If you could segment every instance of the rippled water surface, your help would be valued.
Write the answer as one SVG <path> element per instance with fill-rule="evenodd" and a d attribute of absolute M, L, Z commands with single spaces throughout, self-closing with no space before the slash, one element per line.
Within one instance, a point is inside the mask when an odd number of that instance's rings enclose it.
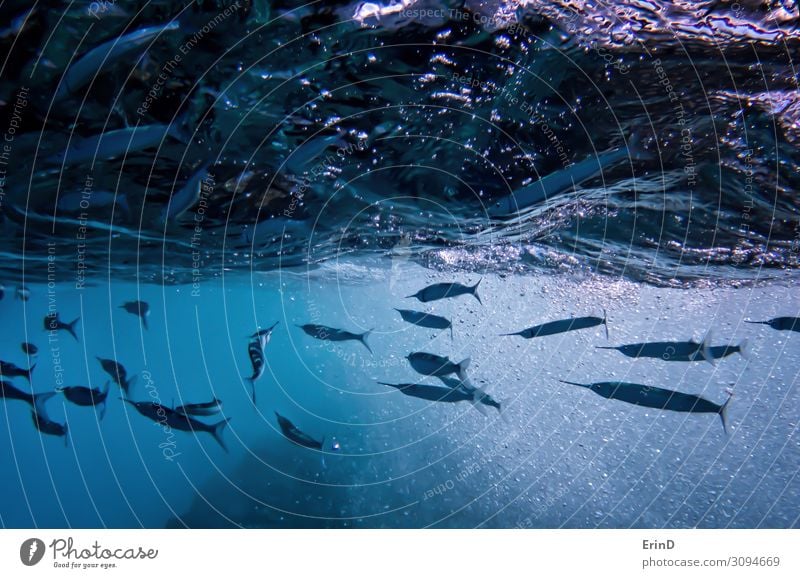
<path fill-rule="evenodd" d="M 524 1 L 269 2 L 265 1 L 74 1 L 0 4 L 0 318 L 0 360 L 33 371 L 29 381 L 5 364 L 1 378 L 21 391 L 42 393 L 77 384 L 102 389 L 108 376 L 95 358 L 116 360 L 135 376 L 127 401 L 155 400 L 162 408 L 221 399 L 222 412 L 200 417 L 201 426 L 232 418 L 221 434 L 227 453 L 208 432 L 166 432 L 124 401 L 113 383 L 105 412 L 67 402 L 61 392 L 36 410 L 68 428 L 69 436 L 39 435 L 26 404 L 7 393 L 0 428 L 0 462 L 11 486 L 0 501 L 3 526 L 597 527 L 794 527 L 800 515 L 797 332 L 748 322 L 800 316 L 800 148 L 800 111 L 797 70 L 799 8 L 794 2 Z M 466 373 L 503 408 L 420 399 L 382 383 L 454 386 L 416 373 L 405 356 L 416 350 L 471 362 Z M 641 407 L 563 383 L 625 382 L 683 392 L 726 406 L 727 433 L 718 416 Z M 702 343 L 705 337 L 719 359 L 631 356 L 597 348 L 660 342 Z M 606 324 L 531 339 L 501 335 L 549 322 L 589 316 Z M 435 282 L 479 283 L 479 295 L 421 302 L 407 297 Z M 254 406 L 251 397 L 253 333 L 275 324 Z M 368 349 L 356 341 L 324 341 L 297 326 L 312 323 L 368 335 Z M 452 321 L 452 333 L 405 323 L 396 309 L 422 310 Z M 298 447 L 281 434 L 276 411 L 323 445 L 321 450 Z M 120 306 L 145 301 L 147 326 Z M 74 336 L 51 325 L 56 311 L 63 323 L 79 317 Z M 37 345 L 38 353 L 23 352 L 22 341 Z"/>

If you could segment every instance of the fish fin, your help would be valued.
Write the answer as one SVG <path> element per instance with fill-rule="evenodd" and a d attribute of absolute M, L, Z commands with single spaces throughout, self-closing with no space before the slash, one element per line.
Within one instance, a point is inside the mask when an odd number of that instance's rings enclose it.
<path fill-rule="evenodd" d="M 723 428 L 727 436 L 728 433 L 728 428 L 727 411 L 730 403 L 733 398 L 733 393 L 728 391 L 729 397 L 727 401 L 722 405 L 719 412 L 720 418 L 722 422 Z"/>
<path fill-rule="evenodd" d="M 77 324 L 80 320 L 80 316 L 70 323 L 67 324 L 66 328 L 69 333 L 77 340 L 75 341 L 80 341 L 78 337 L 75 329 Z"/>
<path fill-rule="evenodd" d="M 482 281 L 482 277 L 475 285 L 471 287 L 471 293 L 478 301 L 478 302 L 482 304 L 482 302 L 479 295 L 477 291 L 478 287 Z"/>
<path fill-rule="evenodd" d="M 704 360 L 708 361 L 714 367 L 716 364 L 710 349 L 710 344 L 712 335 L 712 331 L 710 328 L 706 333 L 700 345 L 699 352 Z"/>
<path fill-rule="evenodd" d="M 27 374 L 26 377 L 29 383 L 30 383 L 32 373 L 36 366 L 36 364 L 34 364 L 27 370 Z"/>
<path fill-rule="evenodd" d="M 454 339 L 453 334 L 453 330 L 452 321 L 449 328 L 450 329 L 450 333 L 451 341 L 455 340 Z"/>
<path fill-rule="evenodd" d="M 102 421 L 104 417 L 106 412 L 107 404 L 105 398 L 101 404 L 102 406 L 99 417 L 99 421 Z"/>
<path fill-rule="evenodd" d="M 212 434 L 216 440 L 221 446 L 226 453 L 228 453 L 228 449 L 226 445 L 222 436 L 222 433 L 224 429 L 228 424 L 232 418 L 227 418 L 213 425 L 211 431 Z"/>
<path fill-rule="evenodd" d="M 34 409 L 37 414 L 40 413 L 46 416 L 47 414 L 44 408 L 44 403 L 48 400 L 55 396 L 58 392 L 54 391 L 52 392 L 47 392 L 35 394 L 33 395 L 34 405 Z"/>
<path fill-rule="evenodd" d="M 458 366 L 457 374 L 459 378 L 462 382 L 469 382 L 468 378 L 466 375 L 466 371 L 471 363 L 471 358 L 466 358 L 459 363 Z"/>
<path fill-rule="evenodd" d="M 605 309 L 603 309 L 603 324 L 605 328 L 606 339 L 609 340 L 609 331 L 608 324 L 607 313 Z"/>
<path fill-rule="evenodd" d="M 141 317 L 142 323 L 142 324 L 145 330 L 149 330 L 147 319 L 146 315 Z"/>
<path fill-rule="evenodd" d="M 485 417 L 489 417 L 488 411 L 484 405 L 481 401 L 482 398 L 478 397 L 479 398 L 473 397 L 470 402 L 474 408 L 478 411 Z"/>
<path fill-rule="evenodd" d="M 740 355 L 746 360 L 750 360 L 749 344 L 748 339 L 744 338 L 740 343 L 738 347 Z"/>
<path fill-rule="evenodd" d="M 370 346 L 367 341 L 367 337 L 374 331 L 374 328 L 365 332 L 359 336 L 359 338 L 362 343 L 368 350 L 373 356 L 374 354 Z"/>
<path fill-rule="evenodd" d="M 487 407 L 483 402 L 484 397 L 491 399 L 490 397 L 484 388 L 476 386 L 467 381 L 460 384 L 460 386 L 464 391 L 472 396 L 470 402 L 480 413 L 486 417 L 489 415 Z"/>

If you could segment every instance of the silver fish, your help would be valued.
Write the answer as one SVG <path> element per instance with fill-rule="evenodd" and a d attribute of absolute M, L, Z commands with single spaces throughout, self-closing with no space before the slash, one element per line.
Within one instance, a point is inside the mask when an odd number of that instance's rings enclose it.
<path fill-rule="evenodd" d="M 165 24 L 146 27 L 110 40 L 90 50 L 69 67 L 63 76 L 54 97 L 55 100 L 62 99 L 77 91 L 104 70 L 112 66 L 147 47 L 164 32 L 181 30 L 181 23 L 176 19 Z"/>
<path fill-rule="evenodd" d="M 479 303 L 482 303 L 477 291 L 482 279 L 472 286 L 468 286 L 458 283 L 439 283 L 431 285 L 419 291 L 415 294 L 407 296 L 407 298 L 415 298 L 424 303 L 447 298 L 451 298 L 466 294 L 472 295 L 477 299 Z"/>
<path fill-rule="evenodd" d="M 640 148 L 638 139 L 631 137 L 628 146 L 605 152 L 549 174 L 533 183 L 517 190 L 495 202 L 487 208 L 487 213 L 493 217 L 511 216 L 526 208 L 568 191 L 577 185 L 602 173 L 603 169 L 607 168 L 625 159 L 645 159 L 651 156 Z"/>

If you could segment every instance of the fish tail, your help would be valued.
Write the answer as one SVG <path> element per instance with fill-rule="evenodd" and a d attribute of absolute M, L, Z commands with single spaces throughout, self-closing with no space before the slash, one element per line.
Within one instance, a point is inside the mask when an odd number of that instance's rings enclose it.
<path fill-rule="evenodd" d="M 125 395 L 129 393 L 130 388 L 136 383 L 138 376 L 134 375 L 126 381 L 123 381 L 123 383 L 122 388 Z"/>
<path fill-rule="evenodd" d="M 609 331 L 608 324 L 607 313 L 605 309 L 603 309 L 603 324 L 605 328 L 606 339 L 609 340 Z"/>
<path fill-rule="evenodd" d="M 748 339 L 744 338 L 740 343 L 738 347 L 739 354 L 746 360 L 750 360 L 749 344 Z"/>
<path fill-rule="evenodd" d="M 247 381 L 250 383 L 251 387 L 251 396 L 254 407 L 256 404 L 256 394 L 255 383 L 255 379 L 251 378 L 247 378 Z"/>
<path fill-rule="evenodd" d="M 227 418 L 217 423 L 212 426 L 210 431 L 215 439 L 221 446 L 226 453 L 228 453 L 228 449 L 226 445 L 222 436 L 223 429 L 229 424 L 231 418 Z"/>
<path fill-rule="evenodd" d="M 482 277 L 475 285 L 471 287 L 471 293 L 478 301 L 478 302 L 482 304 L 482 302 L 479 295 L 477 291 L 479 286 L 482 281 Z"/>
<path fill-rule="evenodd" d="M 485 417 L 488 417 L 488 412 L 486 408 L 482 402 L 483 396 L 478 397 L 477 388 L 476 392 L 473 397 L 470 402 L 475 409 Z"/>
<path fill-rule="evenodd" d="M 33 364 L 26 372 L 25 377 L 30 384 L 31 380 L 32 373 L 36 366 L 36 364 Z"/>
<path fill-rule="evenodd" d="M 728 434 L 728 426 L 727 411 L 730 404 L 733 398 L 733 393 L 729 391 L 729 397 L 727 401 L 722 405 L 719 411 L 720 418 L 722 422 L 723 428 L 725 433 Z"/>
<path fill-rule="evenodd" d="M 80 317 L 79 317 L 74 320 L 66 325 L 66 330 L 77 340 L 75 341 L 80 341 L 77 335 L 76 330 L 77 323 L 80 321 Z"/>
<path fill-rule="evenodd" d="M 704 360 L 708 361 L 712 366 L 716 366 L 715 361 L 710 349 L 710 345 L 712 333 L 712 329 L 709 329 L 703 339 L 700 345 L 700 353 Z"/>
<path fill-rule="evenodd" d="M 370 329 L 359 336 L 359 339 L 372 355 L 374 355 L 374 354 L 370 346 L 367 341 L 367 337 L 374 331 L 374 329 Z"/>
<path fill-rule="evenodd" d="M 454 338 L 453 335 L 453 330 L 452 321 L 449 328 L 450 330 L 450 334 L 451 340 L 452 342 Z"/>
<path fill-rule="evenodd" d="M 471 358 L 467 358 L 463 360 L 458 364 L 457 374 L 460 380 L 465 383 L 469 384 L 469 380 L 466 374 L 466 371 L 471 363 Z"/>

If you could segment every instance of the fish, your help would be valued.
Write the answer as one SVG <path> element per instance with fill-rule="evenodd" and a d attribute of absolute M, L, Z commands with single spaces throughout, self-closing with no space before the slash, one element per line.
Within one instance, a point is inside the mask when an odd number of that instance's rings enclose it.
<path fill-rule="evenodd" d="M 56 392 L 34 393 L 20 390 L 10 383 L 4 380 L 0 379 L 0 398 L 7 400 L 15 400 L 22 401 L 29 404 L 32 409 L 42 409 L 45 402 L 56 395 Z"/>
<path fill-rule="evenodd" d="M 139 317 L 145 330 L 148 330 L 148 324 L 147 319 L 150 314 L 150 307 L 148 303 L 143 301 L 130 301 L 132 302 L 127 302 L 120 306 L 120 308 L 131 314 Z"/>
<path fill-rule="evenodd" d="M 367 341 L 367 337 L 372 333 L 372 329 L 360 334 L 352 333 L 344 330 L 316 324 L 307 324 L 299 326 L 306 334 L 318 340 L 336 342 L 348 341 L 352 340 L 361 342 L 372 355 L 373 351 Z"/>
<path fill-rule="evenodd" d="M 188 180 L 180 190 L 172 194 L 167 204 L 163 209 L 160 217 L 162 225 L 166 224 L 173 223 L 189 209 L 198 203 L 204 186 L 207 186 L 209 176 L 207 165 L 197 170 Z M 213 189 L 213 177 L 211 181 Z"/>
<path fill-rule="evenodd" d="M 210 416 L 222 412 L 222 404 L 221 400 L 215 398 L 210 402 L 186 404 L 176 407 L 175 411 L 186 415 L 195 416 Z"/>
<path fill-rule="evenodd" d="M 248 353 L 253 370 L 253 374 L 248 380 L 251 386 L 252 392 L 252 399 L 254 406 L 256 403 L 256 397 L 255 382 L 262 377 L 266 366 L 265 359 L 265 349 L 271 338 L 271 334 L 279 322 L 267 329 L 258 331 L 251 336 L 248 346 Z"/>
<path fill-rule="evenodd" d="M 45 413 L 34 410 L 31 412 L 32 416 L 33 422 L 37 430 L 43 434 L 64 437 L 65 446 L 68 446 L 68 427 L 66 423 L 62 424 L 56 422 L 49 419 Z"/>
<path fill-rule="evenodd" d="M 341 147 L 346 144 L 339 134 L 319 137 L 308 140 L 293 150 L 285 162 L 285 165 L 290 172 L 294 174 L 299 174 L 303 173 L 310 163 L 330 147 L 335 146 Z"/>
<path fill-rule="evenodd" d="M 34 363 L 30 368 L 26 369 L 21 368 L 12 363 L 0 360 L 0 378 L 24 377 L 30 384 L 32 373 L 36 366 Z"/>
<path fill-rule="evenodd" d="M 626 159 L 645 160 L 651 159 L 652 155 L 642 149 L 638 138 L 634 136 L 629 139 L 628 145 L 596 155 L 545 176 L 535 182 L 514 191 L 510 194 L 502 197 L 487 207 L 487 212 L 490 217 L 500 217 L 511 216 L 526 208 L 568 191 L 577 185 L 601 174 L 603 170 Z"/>
<path fill-rule="evenodd" d="M 65 323 L 60 320 L 58 311 L 54 313 L 46 315 L 44 318 L 44 328 L 48 331 L 53 331 L 64 330 L 70 333 L 74 337 L 76 341 L 79 341 L 75 328 L 81 317 L 79 317 L 69 323 Z"/>
<path fill-rule="evenodd" d="M 255 384 L 263 375 L 266 366 L 265 359 L 264 348 L 260 339 L 256 338 L 251 340 L 248 345 L 248 355 L 250 359 L 253 370 L 253 374 L 246 380 L 250 383 L 252 392 L 252 399 L 254 406 L 256 403 L 256 395 Z"/>
<path fill-rule="evenodd" d="M 606 338 L 608 339 L 608 331 L 607 316 L 604 309 L 604 314 L 603 318 L 588 316 L 565 319 L 546 323 L 531 327 L 515 333 L 501 334 L 501 336 L 521 336 L 527 339 L 551 335 L 593 327 L 604 324 L 605 328 Z"/>
<path fill-rule="evenodd" d="M 232 418 L 228 418 L 214 424 L 206 424 L 174 409 L 150 401 L 138 402 L 124 399 L 122 400 L 134 407 L 140 414 L 162 426 L 168 426 L 172 429 L 183 431 L 198 432 L 205 432 L 211 434 L 224 450 L 229 452 L 222 436 L 222 432 Z"/>
<path fill-rule="evenodd" d="M 419 291 L 415 294 L 407 296 L 406 298 L 415 298 L 424 303 L 437 300 L 456 297 L 465 294 L 471 294 L 477 299 L 479 303 L 482 303 L 477 291 L 482 279 L 472 286 L 468 286 L 457 283 L 439 283 L 431 285 Z"/>
<path fill-rule="evenodd" d="M 727 410 L 733 394 L 729 394 L 729 398 L 724 404 L 719 405 L 702 397 L 662 388 L 631 383 L 621 382 L 600 382 L 588 384 L 584 384 L 560 380 L 563 383 L 586 388 L 605 398 L 617 400 L 644 407 L 680 412 L 697 413 L 714 413 L 720 416 L 725 433 L 728 433 Z"/>
<path fill-rule="evenodd" d="M 712 333 L 709 329 L 700 344 L 692 340 L 685 342 L 656 342 L 631 344 L 614 347 L 598 346 L 597 349 L 616 349 L 628 357 L 635 358 L 657 358 L 666 361 L 689 362 L 704 360 L 715 366 L 715 360 L 737 352 L 747 359 L 747 339 L 738 346 L 722 346 L 712 347 L 710 344 Z"/>
<path fill-rule="evenodd" d="M 61 100 L 75 93 L 104 70 L 111 67 L 124 60 L 137 61 L 132 57 L 137 53 L 146 49 L 163 33 L 181 30 L 181 20 L 172 20 L 165 24 L 145 27 L 107 41 L 91 49 L 71 64 L 62 77 L 54 96 L 54 100 Z"/>
<path fill-rule="evenodd" d="M 746 323 L 767 325 L 776 330 L 785 330 L 797 332 L 800 332 L 800 317 L 778 317 L 765 321 L 745 321 Z"/>
<path fill-rule="evenodd" d="M 29 300 L 31 293 L 29 289 L 25 286 L 18 286 L 15 291 L 15 299 L 25 302 Z"/>
<path fill-rule="evenodd" d="M 476 400 L 475 391 L 470 391 L 462 387 L 449 387 L 412 383 L 407 383 L 395 384 L 383 382 L 377 382 L 377 383 L 397 389 L 405 395 L 436 402 L 457 403 L 455 402 L 468 401 L 474 404 L 477 402 L 484 405 L 494 407 L 501 412 L 501 404 L 497 402 L 488 395 L 482 396 Z M 485 415 L 484 411 L 476 405 L 477 408 Z"/>
<path fill-rule="evenodd" d="M 452 362 L 449 358 L 425 352 L 415 352 L 408 355 L 407 359 L 414 370 L 423 375 L 439 377 L 446 377 L 455 373 L 461 381 L 471 386 L 467 376 L 466 371 L 470 364 L 471 360 L 467 358 L 457 364 Z"/>
<path fill-rule="evenodd" d="M 413 310 L 396 309 L 400 314 L 404 321 L 422 327 L 437 329 L 450 329 L 451 340 L 453 337 L 453 331 L 452 322 L 444 317 Z"/>
<path fill-rule="evenodd" d="M 57 391 L 62 393 L 66 399 L 76 405 L 86 407 L 92 406 L 100 409 L 100 420 L 102 420 L 106 411 L 106 403 L 110 388 L 110 382 L 107 381 L 104 390 L 82 386 L 68 386 L 57 389 Z"/>
<path fill-rule="evenodd" d="M 166 137 L 170 136 L 181 142 L 186 142 L 187 138 L 178 120 L 177 121 L 168 125 L 161 124 L 143 125 L 112 130 L 85 138 L 74 136 L 65 151 L 46 157 L 43 162 L 52 165 L 62 165 L 66 166 L 110 159 L 151 148 L 158 147 Z"/>
<path fill-rule="evenodd" d="M 32 343 L 24 342 L 21 345 L 22 351 L 28 355 L 34 356 L 38 354 L 38 347 Z"/>
<path fill-rule="evenodd" d="M 121 364 L 114 360 L 96 357 L 102 368 L 122 390 L 126 396 L 129 392 L 131 386 L 136 382 L 136 375 L 129 379 L 128 380 L 126 368 Z"/>
<path fill-rule="evenodd" d="M 276 412 L 274 412 L 278 421 L 279 426 L 284 436 L 291 441 L 304 447 L 318 450 L 322 450 L 324 445 L 324 437 L 322 440 L 318 441 L 299 429 L 289 420 Z"/>

